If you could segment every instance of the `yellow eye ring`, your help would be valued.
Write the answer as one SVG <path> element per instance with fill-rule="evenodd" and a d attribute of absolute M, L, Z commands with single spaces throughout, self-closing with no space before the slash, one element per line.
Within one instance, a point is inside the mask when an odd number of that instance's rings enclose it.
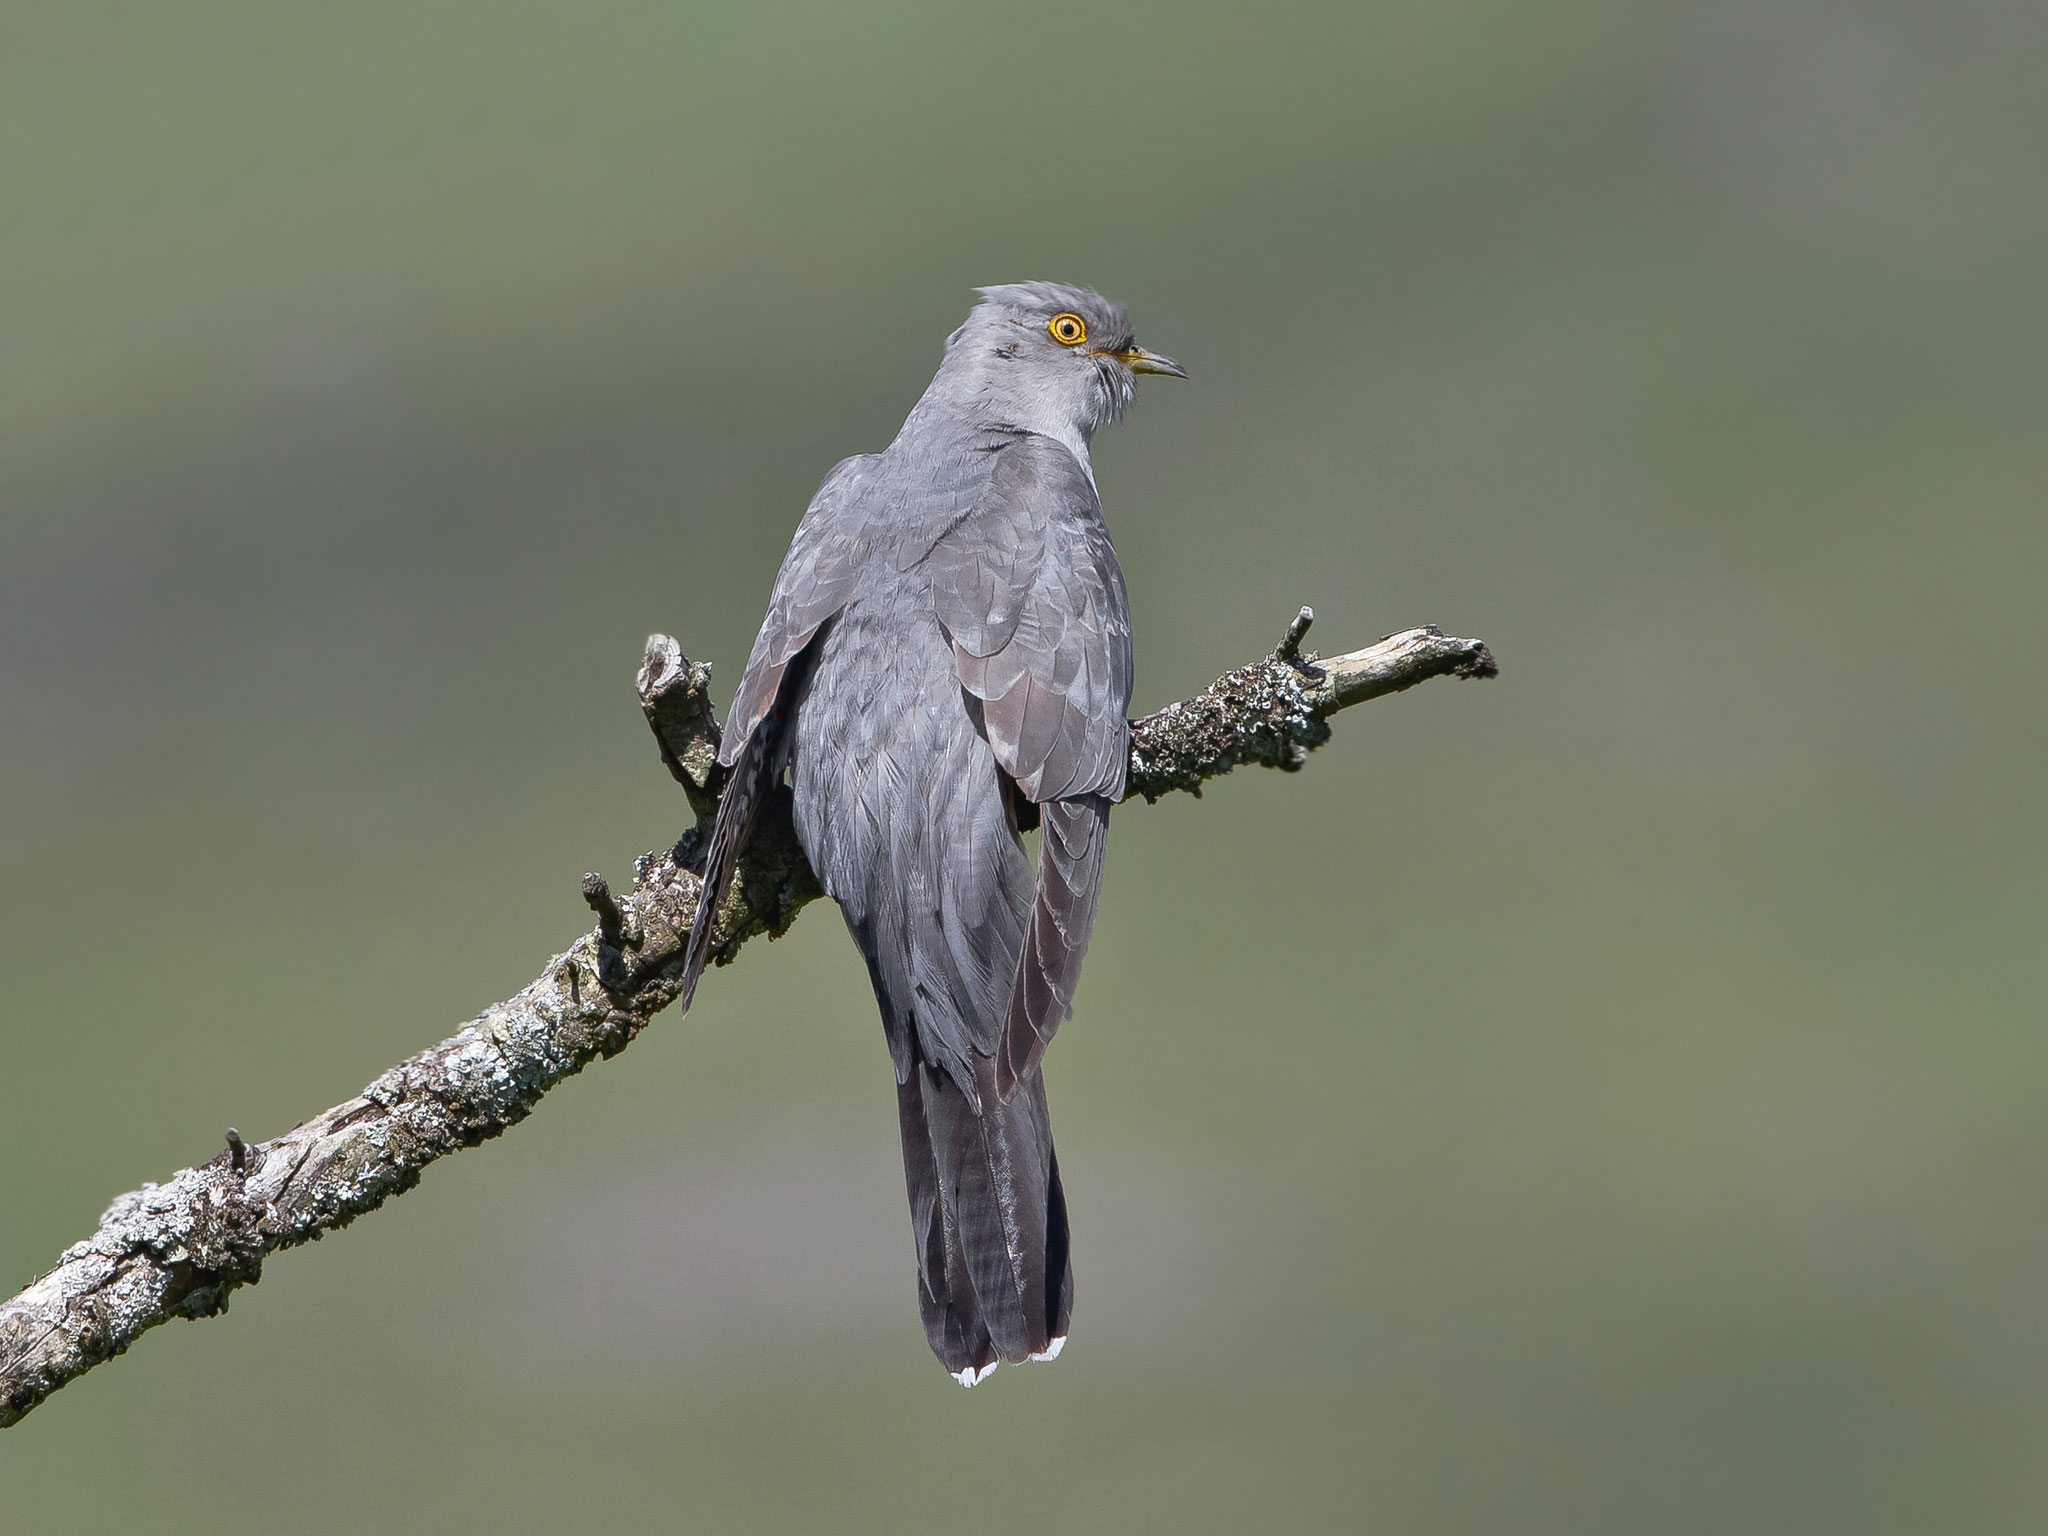
<path fill-rule="evenodd" d="M 1072 346 L 1086 342 L 1087 330 L 1085 322 L 1080 316 L 1071 312 L 1064 312 L 1052 318 L 1048 325 L 1048 330 L 1053 339 L 1063 345 Z"/>

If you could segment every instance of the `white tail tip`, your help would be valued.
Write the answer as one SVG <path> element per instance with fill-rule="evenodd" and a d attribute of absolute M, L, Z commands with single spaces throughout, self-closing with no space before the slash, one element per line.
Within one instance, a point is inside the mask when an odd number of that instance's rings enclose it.
<path fill-rule="evenodd" d="M 1059 1356 L 1068 1338 L 1063 1335 L 1050 1340 L 1045 1351 L 1031 1354 L 1028 1358 L 1035 1362 L 1041 1362 L 1052 1361 Z"/>

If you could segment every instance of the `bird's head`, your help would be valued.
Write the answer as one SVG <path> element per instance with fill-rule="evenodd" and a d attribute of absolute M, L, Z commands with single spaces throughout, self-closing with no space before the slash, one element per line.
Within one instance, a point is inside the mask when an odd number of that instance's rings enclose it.
<path fill-rule="evenodd" d="M 1088 289 L 1047 282 L 1027 282 L 979 288 L 983 300 L 947 342 L 947 364 L 974 379 L 990 406 L 1035 430 L 1072 429 L 1085 440 L 1100 426 L 1116 420 L 1133 399 L 1137 374 L 1148 373 L 1184 378 L 1187 372 L 1171 359 L 1138 346 L 1124 307 Z"/>

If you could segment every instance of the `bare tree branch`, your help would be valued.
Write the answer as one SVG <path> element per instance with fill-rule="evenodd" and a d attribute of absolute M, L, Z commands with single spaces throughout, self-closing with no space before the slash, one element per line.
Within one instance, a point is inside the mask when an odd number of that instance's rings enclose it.
<path fill-rule="evenodd" d="M 358 1095 L 270 1140 L 251 1144 L 230 1128 L 224 1148 L 208 1161 L 116 1199 L 93 1234 L 0 1308 L 0 1428 L 17 1422 L 53 1392 L 167 1320 L 216 1315 L 236 1288 L 259 1281 L 266 1256 L 336 1230 L 417 1183 L 429 1162 L 495 1136 L 524 1118 L 551 1088 L 598 1058 L 616 1055 L 675 995 L 683 944 L 695 915 L 701 854 L 721 785 L 707 665 L 690 663 L 671 637 L 652 636 L 638 679 L 639 696 L 665 763 L 684 788 L 698 823 L 671 848 L 640 856 L 633 891 L 621 901 L 599 875 L 586 876 L 583 892 L 599 923 L 515 997 L 491 1007 L 452 1036 L 387 1071 Z M 1363 650 L 1318 662 L 1298 650 L 1312 615 L 1306 608 L 1273 655 L 1225 675 L 1202 694 L 1133 723 L 1129 793 L 1150 801 L 1252 762 L 1294 770 L 1329 736 L 1328 715 L 1438 676 L 1493 677 L 1496 668 L 1486 646 L 1426 627 L 1397 634 Z M 754 935 L 779 936 L 821 890 L 795 838 L 786 789 L 762 807 L 751 843 L 714 929 L 713 957 L 723 965 Z"/>

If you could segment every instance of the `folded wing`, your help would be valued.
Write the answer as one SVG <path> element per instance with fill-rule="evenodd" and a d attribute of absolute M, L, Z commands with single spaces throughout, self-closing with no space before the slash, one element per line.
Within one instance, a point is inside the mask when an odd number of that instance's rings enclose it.
<path fill-rule="evenodd" d="M 848 603 L 858 577 L 864 514 L 859 492 L 862 468 L 871 455 L 842 460 L 826 477 L 800 523 L 777 576 L 768 607 L 723 731 L 718 761 L 730 770 L 706 858 L 698 905 L 685 956 L 677 1003 L 686 1012 L 707 959 L 713 922 L 761 801 L 781 771 L 783 742 L 791 711 L 783 686 L 821 627 Z"/>
<path fill-rule="evenodd" d="M 1005 1103 L 1035 1065 L 1069 1011 L 1095 915 L 1109 808 L 1123 793 L 1128 757 L 1128 707 L 1133 678 L 1128 599 L 1093 484 L 1070 450 L 1050 439 L 1025 434 L 1002 447 L 984 494 L 941 532 L 924 558 L 938 615 L 952 645 L 959 681 L 979 706 L 981 727 L 999 765 L 1025 800 L 1039 807 L 1042 829 L 1037 888 L 996 1057 L 996 1089 Z"/>

